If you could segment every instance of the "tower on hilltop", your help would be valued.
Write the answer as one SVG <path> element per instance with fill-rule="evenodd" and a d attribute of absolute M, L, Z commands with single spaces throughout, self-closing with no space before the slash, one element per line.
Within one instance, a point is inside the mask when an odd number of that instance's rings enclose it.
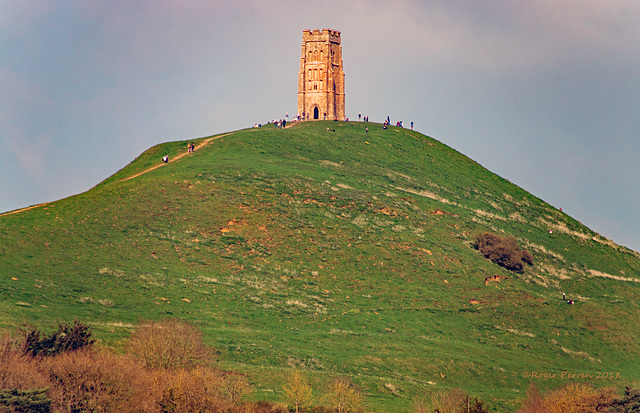
<path fill-rule="evenodd" d="M 344 75 L 343 68 L 340 31 L 325 29 L 321 30 L 304 30 L 301 57 L 301 64 L 299 76 L 298 114 L 305 119 L 345 120 L 345 110 Z"/>

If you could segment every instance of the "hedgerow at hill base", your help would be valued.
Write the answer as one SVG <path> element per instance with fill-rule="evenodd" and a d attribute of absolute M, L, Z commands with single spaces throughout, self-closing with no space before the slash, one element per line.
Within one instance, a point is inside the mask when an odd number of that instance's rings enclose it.
<path fill-rule="evenodd" d="M 37 355 L 24 349 L 27 336 L 21 341 L 5 334 L 0 337 L 0 411 L 45 413 L 50 412 L 176 412 L 279 413 L 353 413 L 366 411 L 362 395 L 349 379 L 340 377 L 327 384 L 326 394 L 316 397 L 303 371 L 295 370 L 282 387 L 284 403 L 265 401 L 251 402 L 252 389 L 245 375 L 219 370 L 211 363 L 210 351 L 198 351 L 182 366 L 174 363 L 149 365 L 141 357 L 127 353 L 119 356 L 108 350 L 85 345 L 78 349 L 66 348 L 56 352 L 41 352 Z M 622 397 L 616 397 L 616 391 L 610 388 L 598 389 L 588 384 L 572 383 L 542 395 L 533 384 L 530 388 L 518 413 L 603 412 L 613 413 L 637 411 L 640 406 L 640 392 L 627 388 Z M 458 389 L 433 393 L 414 402 L 412 413 L 487 413 L 492 410 L 482 401 Z M 190 341 L 194 348 L 204 348 L 196 328 L 185 323 L 172 321 L 144 322 L 128 339 L 139 344 L 166 340 L 165 333 L 188 332 Z M 163 353 L 172 360 L 170 352 L 182 353 L 184 349 L 169 345 Z M 81 328 L 85 341 L 91 343 L 90 330 Z"/>
<path fill-rule="evenodd" d="M 302 373 L 295 372 L 283 387 L 286 404 L 266 401 L 254 402 L 249 400 L 253 390 L 245 375 L 217 369 L 210 358 L 214 350 L 204 344 L 200 333 L 196 328 L 186 323 L 174 320 L 144 322 L 136 327 L 128 340 L 126 354 L 118 355 L 106 349 L 99 349 L 92 346 L 91 332 L 87 325 L 75 321 L 75 329 L 61 323 L 58 331 L 44 336 L 35 328 L 26 328 L 21 339 L 15 339 L 6 333 L 0 337 L 0 411 L 15 412 L 156 412 L 160 413 L 171 412 L 283 413 L 293 410 L 300 412 L 350 412 L 363 411 L 361 395 L 348 380 L 339 377 L 330 385 L 327 395 L 314 400 L 311 389 Z M 80 331 L 84 345 L 78 346 L 59 345 L 65 332 Z M 303 396 L 299 396 L 300 383 L 304 383 Z M 330 405 L 319 404 L 325 401 Z"/>
<path fill-rule="evenodd" d="M 191 358 L 184 358 L 180 348 L 168 346 L 163 352 L 169 360 L 185 360 L 184 367 L 169 363 L 156 368 L 148 368 L 145 363 L 129 353 L 122 355 L 117 355 L 106 349 L 99 349 L 87 345 L 76 348 L 61 346 L 51 346 L 60 351 L 25 351 L 27 339 L 31 343 L 40 341 L 31 338 L 41 336 L 30 329 L 21 340 L 3 334 L 0 344 L 0 411 L 17 412 L 162 412 L 258 412 L 270 410 L 256 409 L 255 404 L 245 400 L 252 390 L 244 376 L 216 369 L 209 361 L 207 352 L 190 353 Z M 193 327 L 175 322 L 161 322 L 156 325 L 145 323 L 141 330 L 160 331 L 168 326 L 173 327 L 173 332 L 194 331 Z M 90 330 L 80 329 L 87 332 L 85 342 L 90 342 Z M 201 337 L 194 333 L 190 338 L 195 342 Z M 60 330 L 47 337 L 56 337 L 65 325 L 61 325 Z M 196 342 L 194 347 L 202 348 L 205 344 Z M 132 340 L 139 340 L 139 335 L 132 335 Z"/>
<path fill-rule="evenodd" d="M 615 388 L 597 388 L 587 383 L 570 383 L 565 386 L 551 391 L 544 395 L 539 392 L 536 386 L 532 383 L 529 388 L 521 408 L 516 413 L 589 413 L 593 412 L 608 413 L 627 413 L 640 411 L 640 391 L 626 388 L 622 397 L 617 397 Z"/>

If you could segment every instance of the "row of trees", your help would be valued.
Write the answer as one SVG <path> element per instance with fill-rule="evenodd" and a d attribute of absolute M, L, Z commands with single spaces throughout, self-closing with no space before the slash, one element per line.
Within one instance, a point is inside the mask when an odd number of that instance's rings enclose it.
<path fill-rule="evenodd" d="M 24 327 L 22 338 L 14 338 L 7 334 L 0 337 L 0 412 L 198 412 L 270 412 L 270 405 L 258 406 L 245 400 L 251 389 L 244 376 L 212 368 L 213 349 L 204 344 L 199 331 L 190 325 L 173 321 L 155 323 L 144 323 L 138 326 L 127 342 L 125 355 L 95 347 L 89 327 L 76 321 L 72 325 L 62 324 L 52 334 L 43 334 L 35 328 Z"/>
<path fill-rule="evenodd" d="M 343 413 L 364 411 L 362 395 L 348 379 L 338 378 L 330 382 L 324 395 L 315 395 L 306 377 L 299 371 L 292 372 L 281 389 L 286 403 L 250 402 L 252 388 L 244 375 L 213 368 L 213 349 L 204 344 L 200 331 L 188 324 L 172 320 L 159 322 L 141 323 L 127 340 L 125 354 L 115 354 L 109 350 L 95 348 L 89 328 L 81 323 L 61 324 L 56 332 L 46 335 L 33 328 L 24 328 L 22 338 L 15 339 L 8 335 L 0 336 L 0 412 L 24 412 L 37 413 L 60 412 L 156 412 L 160 413 L 205 412 L 247 413 Z M 519 413 L 546 413 L 597 412 L 616 413 L 640 411 L 640 392 L 629 389 L 619 398 L 614 389 L 598 389 L 583 383 L 573 383 L 542 396 L 534 386 L 530 387 Z M 490 411 L 481 400 L 472 398 L 460 390 L 433 393 L 428 399 L 419 399 L 414 404 L 413 413 L 486 413 Z"/>
<path fill-rule="evenodd" d="M 543 395 L 534 384 L 531 384 L 527 392 L 526 397 L 517 413 L 623 413 L 640 412 L 640 391 L 626 388 L 622 396 L 618 396 L 618 392 L 611 388 L 597 388 L 587 383 L 570 383 L 565 386 L 550 391 Z M 477 399 L 473 399 L 459 388 L 433 394 L 428 400 L 418 399 L 414 404 L 413 413 L 485 413 L 492 411 L 485 407 L 483 402 Z"/>
<path fill-rule="evenodd" d="M 287 382 L 283 387 L 283 392 L 287 400 L 289 405 L 295 413 L 305 412 L 316 413 L 326 413 L 330 412 L 341 413 L 359 412 L 363 411 L 362 402 L 362 395 L 355 387 L 351 381 L 345 378 L 338 378 L 332 381 L 329 386 L 329 390 L 325 395 L 318 398 L 314 397 L 313 391 L 311 386 L 304 375 L 298 371 L 294 371 L 290 376 Z M 317 401 L 321 404 L 316 405 Z"/>
<path fill-rule="evenodd" d="M 19 339 L 6 334 L 0 337 L 0 412 L 31 412 L 36 413 L 59 412 L 151 412 L 155 413 L 208 412 L 243 413 L 330 412 L 344 413 L 362 411 L 362 396 L 348 379 L 337 379 L 331 383 L 326 396 L 314 398 L 311 387 L 301 373 L 293 372 L 281 390 L 287 403 L 253 402 L 249 400 L 252 388 L 244 375 L 214 368 L 214 349 L 204 344 L 200 331 L 189 324 L 173 320 L 140 323 L 126 342 L 126 354 L 116 354 L 109 350 L 96 348 L 88 326 L 76 321 L 72 324 L 60 324 L 57 331 L 45 335 L 35 328 L 25 326 Z"/>

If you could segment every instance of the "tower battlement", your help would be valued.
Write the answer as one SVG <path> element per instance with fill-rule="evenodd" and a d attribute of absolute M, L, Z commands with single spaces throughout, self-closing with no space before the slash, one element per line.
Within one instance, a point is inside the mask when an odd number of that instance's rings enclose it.
<path fill-rule="evenodd" d="M 306 119 L 344 120 L 345 116 L 345 110 L 344 77 L 341 46 L 341 35 L 340 31 L 325 28 L 321 30 L 303 30 L 303 37 L 299 78 L 298 107 L 298 113 Z"/>
<path fill-rule="evenodd" d="M 317 29 L 303 31 L 303 41 L 322 41 L 327 39 L 332 42 L 340 43 L 341 32 L 337 30 L 327 29 L 326 28 L 321 30 Z"/>

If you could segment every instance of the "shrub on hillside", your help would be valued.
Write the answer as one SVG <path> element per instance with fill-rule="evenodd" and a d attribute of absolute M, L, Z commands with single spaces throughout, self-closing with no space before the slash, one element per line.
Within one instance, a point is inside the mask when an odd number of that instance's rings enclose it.
<path fill-rule="evenodd" d="M 24 353 L 32 356 L 36 356 L 40 355 L 47 356 L 58 354 L 64 352 L 77 350 L 93 344 L 94 340 L 91 337 L 91 331 L 89 326 L 76 320 L 72 325 L 60 323 L 57 330 L 49 335 L 43 335 L 37 328 L 26 326 L 23 331 L 24 335 L 24 342 L 23 347 Z"/>
<path fill-rule="evenodd" d="M 429 402 L 419 399 L 414 402 L 413 413 L 487 413 L 490 411 L 484 406 L 484 402 L 476 398 L 472 399 L 467 393 L 459 389 L 450 389 L 452 390 L 438 392 L 432 395 Z"/>
<path fill-rule="evenodd" d="M 189 369 L 210 361 L 213 349 L 205 345 L 202 339 L 202 335 L 199 330 L 187 323 L 175 320 L 166 320 L 157 322 L 146 322 L 138 325 L 128 340 L 127 347 L 128 352 L 137 358 L 149 368 L 162 369 Z"/>
<path fill-rule="evenodd" d="M 204 367 L 197 367 L 190 370 L 180 370 L 167 372 L 161 397 L 158 404 L 162 412 L 239 412 L 248 409 L 253 405 L 244 405 L 244 400 L 251 390 L 250 386 L 245 378 L 240 375 L 221 372 Z"/>
<path fill-rule="evenodd" d="M 474 247 L 480 251 L 486 258 L 503 267 L 511 271 L 520 272 L 524 270 L 525 264 L 533 265 L 533 257 L 528 251 L 521 249 L 513 238 L 501 236 L 493 233 L 489 233 L 485 232 L 477 235 Z"/>
<path fill-rule="evenodd" d="M 9 334 L 1 334 L 0 339 L 0 412 L 22 412 L 45 413 L 50 411 L 51 401 L 46 394 L 49 383 L 47 376 L 38 369 L 38 360 L 24 354 L 22 347 L 15 342 Z"/>
<path fill-rule="evenodd" d="M 11 345 L 13 340 L 6 336 L 0 345 L 0 389 L 5 389 L 2 402 L 7 406 L 8 412 L 27 412 L 134 411 L 134 407 L 143 404 L 146 395 L 145 382 L 141 376 L 144 370 L 139 364 L 104 352 L 98 353 L 91 350 L 89 346 L 92 342 L 88 328 L 77 321 L 73 326 L 61 324 L 57 332 L 43 336 L 34 328 L 26 329 L 24 342 Z M 140 397 L 135 401 L 129 401 L 134 393 Z"/>
<path fill-rule="evenodd" d="M 0 335 L 0 389 L 12 389 L 27 390 L 35 388 L 44 388 L 48 386 L 48 380 L 46 374 L 42 373 L 38 368 L 37 360 L 24 354 L 21 345 L 14 341 L 10 334 Z"/>
<path fill-rule="evenodd" d="M 329 384 L 329 391 L 325 396 L 326 401 L 332 409 L 333 412 L 340 413 L 353 413 L 363 411 L 362 402 L 364 401 L 361 393 L 349 379 L 345 378 L 336 378 Z"/>
<path fill-rule="evenodd" d="M 537 386 L 533 383 L 531 383 L 527 391 L 525 399 L 520 410 L 518 410 L 518 413 L 544 413 L 544 398 L 537 388 Z"/>
<path fill-rule="evenodd" d="M 541 396 L 534 384 L 530 385 L 527 395 L 522 407 L 517 413 L 575 413 L 608 412 L 608 406 L 612 406 L 614 390 L 608 388 L 602 389 L 597 389 L 588 384 L 582 383 L 571 383 L 567 385 L 552 391 L 544 396 Z M 621 410 L 625 412 L 634 410 Z"/>
<path fill-rule="evenodd" d="M 260 406 L 245 401 L 252 389 L 243 375 L 218 371 L 203 366 L 190 369 L 148 369 L 141 363 L 127 356 L 118 356 L 106 350 L 88 348 L 64 352 L 52 357 L 32 357 L 24 353 L 22 346 L 17 344 L 10 336 L 0 334 L 0 412 L 102 412 L 179 413 L 184 412 L 269 413 L 285 413 L 277 406 L 268 404 Z"/>
<path fill-rule="evenodd" d="M 229 406 L 236 407 L 242 406 L 245 400 L 252 392 L 252 388 L 245 376 L 241 374 L 231 373 L 228 372 L 223 375 L 223 379 L 220 386 L 219 393 L 220 396 Z"/>
<path fill-rule="evenodd" d="M 146 400 L 158 399 L 153 393 L 149 375 L 140 365 L 131 360 L 113 355 L 104 351 L 100 352 L 81 350 L 74 352 L 69 352 L 53 357 L 42 359 L 40 368 L 48 374 L 51 386 L 49 395 L 53 401 L 53 407 L 55 412 L 127 412 L 142 411 Z"/>
<path fill-rule="evenodd" d="M 306 378 L 300 371 L 293 371 L 289 377 L 287 383 L 282 386 L 282 390 L 288 404 L 295 413 L 299 413 L 301 409 L 304 409 L 312 405 L 313 399 L 313 391 Z"/>

